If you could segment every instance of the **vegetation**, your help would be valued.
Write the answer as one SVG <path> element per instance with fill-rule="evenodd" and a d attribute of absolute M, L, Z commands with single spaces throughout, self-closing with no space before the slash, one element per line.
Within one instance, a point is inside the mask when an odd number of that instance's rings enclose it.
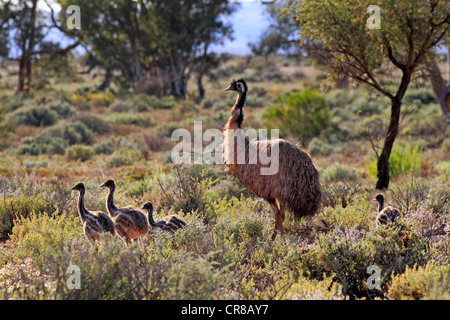
<path fill-rule="evenodd" d="M 376 220 L 377 206 L 371 200 L 380 190 L 374 188 L 378 178 L 378 160 L 389 125 L 391 100 L 377 90 L 348 79 L 348 86 L 338 86 L 334 75 L 324 73 L 324 62 L 298 56 L 310 50 L 286 47 L 290 37 L 253 46 L 256 56 L 212 55 L 209 46 L 220 41 L 226 26 L 220 25 L 204 34 L 196 30 L 186 30 L 202 37 L 195 42 L 161 48 L 158 42 L 171 37 L 167 21 L 161 21 L 161 29 L 126 6 L 150 5 L 150 1 L 120 1 L 104 9 L 115 23 L 108 24 L 94 18 L 106 1 L 80 1 L 80 6 L 93 6 L 84 43 L 91 51 L 85 56 L 50 54 L 65 48 L 49 47 L 45 54 L 33 56 L 29 87 L 25 78 L 22 93 L 16 93 L 20 66 L 5 58 L 0 63 L 0 299 L 317 299 L 332 300 L 355 299 L 449 299 L 450 237 L 450 128 L 428 77 L 413 77 L 403 98 L 398 130 L 389 160 L 389 187 L 383 191 L 387 204 L 398 208 L 403 215 L 396 224 L 380 225 Z M 202 121 L 202 130 L 223 128 L 235 100 L 223 91 L 232 78 L 242 77 L 248 81 L 249 93 L 245 113 L 244 129 L 279 128 L 281 137 L 298 144 L 311 155 L 320 174 L 323 195 L 321 211 L 310 220 L 297 220 L 288 212 L 284 222 L 285 234 L 271 241 L 274 216 L 269 205 L 223 171 L 223 166 L 208 164 L 174 165 L 170 153 L 178 141 L 170 140 L 174 130 L 182 128 L 194 135 L 194 121 Z M 92 248 L 84 235 L 76 206 L 78 194 L 69 189 L 79 181 L 86 185 L 86 208 L 106 212 L 105 203 L 107 192 L 99 185 L 111 177 L 116 183 L 115 203 L 119 206 L 153 203 L 155 220 L 176 213 L 188 223 L 173 235 L 160 231 L 151 231 L 137 243 L 126 246 L 119 238 L 106 235 Z M 168 57 L 175 52 L 185 52 L 195 48 L 191 77 L 186 77 L 184 96 L 168 88 L 159 92 L 140 85 L 153 70 L 152 63 L 170 64 Z M 0 55 L 7 56 L 6 47 L 17 46 L 3 31 L 19 27 L 10 20 L 3 26 L 4 13 L 25 4 L 30 14 L 31 1 L 9 1 L 0 10 Z M 174 19 L 182 26 L 205 23 L 200 17 L 182 13 L 177 17 L 160 14 L 160 10 L 176 11 L 180 2 L 152 1 L 161 8 L 148 8 L 148 14 Z M 375 66 L 378 83 L 395 93 L 404 74 Z M 331 22 L 330 15 L 321 13 L 335 2 L 302 1 L 319 7 L 308 12 L 309 25 Z M 371 66 L 387 53 L 378 49 L 382 33 L 361 42 L 376 51 L 369 61 Z M 139 35 L 136 41 L 139 56 L 133 56 L 132 39 L 126 28 L 116 29 L 127 18 L 138 18 L 130 25 Z M 275 35 L 299 27 L 300 21 L 283 20 L 281 28 L 272 29 Z M 70 266 L 80 267 L 80 289 L 71 288 Z M 339 1 L 334 13 L 350 24 L 352 17 Z M 226 1 L 210 1 L 218 5 L 209 9 L 231 11 Z M 40 17 L 36 37 L 45 33 L 44 18 Z M 199 70 L 207 43 L 208 47 L 203 71 Z M 394 53 L 406 53 L 400 40 Z M 275 54 L 278 44 L 290 54 Z M 81 34 L 74 30 L 69 36 L 75 42 Z M 116 50 L 117 41 L 124 41 L 124 51 Z M 155 42 L 144 42 L 158 30 Z M 371 270 L 380 270 L 374 283 Z M 44 48 L 45 41 L 40 41 L 33 49 Z M 202 72 L 202 94 L 197 81 Z M 367 34 L 353 33 L 355 40 Z M 143 79 L 136 77 L 140 65 Z M 409 8 L 409 1 L 396 2 Z M 389 27 L 396 21 L 383 20 Z M 197 1 L 183 1 L 193 6 Z"/>

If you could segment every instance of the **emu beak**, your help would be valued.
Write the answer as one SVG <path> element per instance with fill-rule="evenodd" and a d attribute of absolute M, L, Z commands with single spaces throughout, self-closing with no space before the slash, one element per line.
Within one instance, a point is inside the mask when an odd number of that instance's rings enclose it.
<path fill-rule="evenodd" d="M 232 86 L 231 85 L 229 86 L 224 90 L 227 91 L 232 90 Z"/>
<path fill-rule="evenodd" d="M 75 190 L 75 186 L 70 189 L 71 190 Z"/>
<path fill-rule="evenodd" d="M 99 186 L 101 187 L 106 187 L 105 183 L 104 183 Z"/>

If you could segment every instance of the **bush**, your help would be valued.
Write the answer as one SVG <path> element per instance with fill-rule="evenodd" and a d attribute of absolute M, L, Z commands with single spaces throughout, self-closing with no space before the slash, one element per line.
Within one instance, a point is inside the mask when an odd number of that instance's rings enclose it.
<path fill-rule="evenodd" d="M 308 151 L 310 155 L 320 155 L 318 154 L 325 155 L 329 155 L 333 152 L 333 147 L 329 144 L 316 137 L 314 137 L 310 142 L 308 145 Z"/>
<path fill-rule="evenodd" d="M 14 224 L 14 220 L 24 218 L 30 217 L 34 213 L 54 212 L 55 208 L 50 199 L 40 196 L 27 196 L 29 197 L 21 196 L 23 197 L 4 198 L 0 200 L 0 237 L 8 236 L 11 232 Z"/>
<path fill-rule="evenodd" d="M 109 91 L 104 91 L 106 92 L 89 92 L 86 94 L 86 98 L 88 102 L 91 107 L 108 107 L 115 99 L 113 94 Z"/>
<path fill-rule="evenodd" d="M 46 106 L 26 106 L 28 107 L 23 107 L 10 114 L 9 117 L 14 120 L 16 127 L 17 125 L 42 126 L 50 126 L 56 123 L 58 118 L 58 114 Z"/>
<path fill-rule="evenodd" d="M 65 155 L 68 160 L 79 160 L 83 162 L 88 160 L 93 156 L 94 152 L 93 148 L 89 146 L 81 145 L 77 144 L 71 146 L 66 149 Z"/>
<path fill-rule="evenodd" d="M 329 107 L 323 97 L 316 93 L 305 90 L 301 93 L 293 93 L 277 98 L 277 104 L 272 106 L 264 113 L 265 123 L 270 129 L 279 129 L 282 136 L 283 135 L 301 136 L 303 143 L 305 145 L 313 138 L 328 128 L 330 121 Z"/>
<path fill-rule="evenodd" d="M 345 165 L 335 164 L 324 170 L 320 170 L 320 178 L 322 186 L 322 204 L 324 207 L 329 206 L 334 207 L 339 204 L 343 207 L 346 207 L 350 203 L 357 193 L 360 187 L 359 176 L 354 169 Z"/>
<path fill-rule="evenodd" d="M 316 243 L 302 252 L 301 269 L 305 277 L 323 280 L 325 275 L 342 285 L 342 293 L 354 297 L 381 297 L 388 287 L 391 276 L 401 274 L 409 267 L 425 265 L 429 256 L 426 252 L 426 244 L 419 234 L 407 228 L 386 227 L 372 228 L 367 231 L 359 231 L 352 227 L 342 228 L 336 228 L 323 235 L 319 234 Z M 368 288 L 368 267 L 373 265 L 380 268 L 380 290 Z"/>
<path fill-rule="evenodd" d="M 414 266 L 406 269 L 405 273 L 393 276 L 392 283 L 389 289 L 389 295 L 391 299 L 398 300 L 408 300 L 412 299 L 417 300 L 421 299 L 444 300 L 450 299 L 450 280 L 449 276 L 450 272 L 450 266 L 440 266 L 430 261 L 426 266 Z"/>
<path fill-rule="evenodd" d="M 106 121 L 116 124 L 118 123 L 123 124 L 142 126 L 148 126 L 153 125 L 154 121 L 150 114 L 146 115 L 129 113 L 112 113 L 106 117 Z"/>
<path fill-rule="evenodd" d="M 50 137 L 62 137 L 64 141 L 65 141 L 67 145 L 80 144 L 88 144 L 92 143 L 93 139 L 93 135 L 91 130 L 87 128 L 88 127 L 79 121 L 75 121 L 67 124 L 64 124 L 55 128 L 53 128 L 48 131 L 42 133 Z"/>
<path fill-rule="evenodd" d="M 419 145 L 412 147 L 407 143 L 403 146 L 398 144 L 393 147 L 389 160 L 389 169 L 390 177 L 394 178 L 406 173 L 412 172 L 416 172 L 421 169 L 422 161 L 422 150 Z M 369 175 L 376 177 L 377 175 L 377 159 L 374 157 L 370 158 L 366 158 L 366 167 Z"/>
<path fill-rule="evenodd" d="M 136 150 L 133 150 L 125 148 L 121 148 L 116 150 L 115 150 L 109 158 L 107 164 L 110 167 L 118 167 L 128 165 L 130 165 L 143 159 L 141 152 Z"/>
<path fill-rule="evenodd" d="M 101 135 L 106 134 L 111 132 L 111 125 L 107 122 L 94 115 L 90 114 L 79 114 L 75 119 L 75 121 L 81 122 L 83 124 L 90 130 Z"/>
<path fill-rule="evenodd" d="M 32 155 L 49 154 L 65 154 L 65 143 L 63 139 L 59 138 L 50 137 L 42 136 L 36 136 L 38 137 L 25 138 L 17 149 L 16 152 L 19 154 L 28 154 Z"/>

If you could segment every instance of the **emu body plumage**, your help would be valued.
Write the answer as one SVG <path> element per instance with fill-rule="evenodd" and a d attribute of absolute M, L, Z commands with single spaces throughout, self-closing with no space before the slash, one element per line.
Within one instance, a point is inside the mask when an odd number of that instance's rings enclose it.
<path fill-rule="evenodd" d="M 318 213 L 321 203 L 322 195 L 318 172 L 310 156 L 298 147 L 283 139 L 252 141 L 242 135 L 236 135 L 233 131 L 241 129 L 244 116 L 244 108 L 247 91 L 247 85 L 243 79 L 232 80 L 230 86 L 225 90 L 232 90 L 238 93 L 237 100 L 231 111 L 231 115 L 223 130 L 224 139 L 223 152 L 223 160 L 226 172 L 234 176 L 251 191 L 268 202 L 275 214 L 275 232 L 272 238 L 275 239 L 277 233 L 283 234 L 283 222 L 285 218 L 285 210 L 291 211 L 296 218 L 307 216 L 313 216 Z M 259 155 L 264 152 L 270 159 L 272 150 L 277 150 L 279 163 L 277 173 L 270 175 L 261 175 L 261 169 L 270 167 L 270 164 L 262 164 Z M 249 161 L 249 149 L 257 150 L 257 163 Z M 239 145 L 244 146 L 245 153 L 237 149 Z M 239 143 L 237 139 L 245 139 Z"/>
<path fill-rule="evenodd" d="M 100 186 L 103 187 L 107 187 L 109 191 L 106 202 L 106 206 L 110 217 L 114 223 L 116 232 L 118 236 L 125 240 L 128 245 L 128 240 L 136 241 L 138 238 L 146 235 L 148 231 L 148 222 L 143 212 L 132 206 L 128 206 L 119 208 L 115 205 L 114 200 L 115 184 L 113 180 L 108 180 Z"/>

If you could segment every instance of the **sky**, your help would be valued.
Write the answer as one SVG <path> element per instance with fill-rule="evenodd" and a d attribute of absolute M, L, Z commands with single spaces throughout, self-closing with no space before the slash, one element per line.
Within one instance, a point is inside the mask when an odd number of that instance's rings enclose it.
<path fill-rule="evenodd" d="M 235 39 L 234 41 L 226 41 L 223 47 L 216 47 L 214 49 L 220 52 L 227 52 L 237 54 L 245 54 L 251 52 L 247 45 L 248 42 L 253 42 L 257 41 L 262 33 L 269 24 L 268 16 L 265 12 L 265 5 L 259 0 L 251 0 L 249 1 L 241 1 L 241 5 L 235 13 L 226 20 L 232 23 L 234 32 L 233 35 Z"/>
<path fill-rule="evenodd" d="M 265 6 L 261 0 L 238 0 L 241 4 L 237 10 L 231 16 L 226 18 L 225 20 L 233 25 L 233 31 L 234 40 L 232 41 L 226 40 L 222 46 L 213 46 L 211 51 L 221 52 L 225 52 L 242 55 L 249 53 L 248 42 L 256 42 L 269 23 L 267 16 L 265 13 Z M 68 45 L 70 40 L 63 38 L 59 32 L 55 30 L 55 32 L 48 35 L 48 40 L 56 41 L 60 41 L 63 46 Z M 49 11 L 48 7 L 44 1 L 38 1 L 38 5 L 42 10 Z M 49 1 L 55 11 L 60 11 L 60 6 L 53 1 Z M 80 46 L 76 50 L 78 51 L 82 50 Z"/>

